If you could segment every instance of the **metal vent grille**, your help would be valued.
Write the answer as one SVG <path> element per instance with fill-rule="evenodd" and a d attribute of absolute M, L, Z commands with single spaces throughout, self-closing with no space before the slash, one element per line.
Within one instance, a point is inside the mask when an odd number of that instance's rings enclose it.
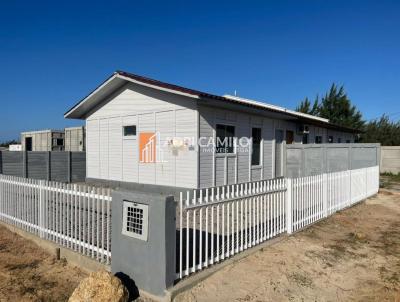
<path fill-rule="evenodd" d="M 123 208 L 123 219 L 122 234 L 135 238 L 147 241 L 148 229 L 148 205 L 141 204 L 129 201 L 124 201 Z"/>

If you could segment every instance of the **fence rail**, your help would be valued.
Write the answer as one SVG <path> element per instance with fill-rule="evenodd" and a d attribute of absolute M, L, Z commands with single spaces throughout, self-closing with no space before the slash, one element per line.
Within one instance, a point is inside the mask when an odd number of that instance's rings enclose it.
<path fill-rule="evenodd" d="M 63 246 L 104 263 L 109 264 L 111 259 L 111 197 L 109 189 L 99 188 L 83 185 L 73 185 L 49 181 L 29 179 L 11 176 L 0 175 L 0 220 Z"/>
<path fill-rule="evenodd" d="M 181 194 L 178 206 L 177 218 L 177 257 L 176 278 L 179 279 L 212 265 L 285 232 L 290 233 L 300 230 L 311 224 L 377 193 L 379 188 L 379 166 L 296 178 L 282 178 L 190 191 Z"/>

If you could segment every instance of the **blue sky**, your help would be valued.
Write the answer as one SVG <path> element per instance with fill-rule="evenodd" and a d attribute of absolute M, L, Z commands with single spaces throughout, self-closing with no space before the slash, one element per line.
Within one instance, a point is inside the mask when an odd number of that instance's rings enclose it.
<path fill-rule="evenodd" d="M 236 93 L 241 96 L 293 108 L 306 96 L 313 98 L 317 93 L 324 93 L 333 82 L 344 84 L 351 99 L 369 120 L 388 112 L 394 120 L 400 118 L 400 111 L 398 90 L 400 82 L 400 2 L 396 1 L 306 1 L 167 1 L 163 2 L 149 1 L 64 2 L 52 1 L 2 1 L 0 5 L 0 99 L 1 105 L 0 140 L 18 138 L 20 131 L 47 128 L 59 128 L 83 123 L 64 119 L 63 113 L 93 89 L 114 71 L 118 69 L 217 94 Z"/>

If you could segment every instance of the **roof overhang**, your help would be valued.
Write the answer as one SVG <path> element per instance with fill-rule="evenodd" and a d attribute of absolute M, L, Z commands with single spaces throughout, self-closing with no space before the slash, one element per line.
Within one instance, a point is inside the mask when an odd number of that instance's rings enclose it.
<path fill-rule="evenodd" d="M 328 119 L 318 117 L 311 115 L 298 112 L 278 106 L 243 98 L 228 95 L 220 96 L 191 89 L 163 82 L 129 73 L 122 71 L 117 71 L 99 86 L 64 114 L 64 118 L 77 119 L 83 119 L 108 97 L 118 89 L 129 83 L 133 83 L 155 89 L 196 99 L 200 102 L 206 105 L 227 108 L 227 105 L 235 105 L 237 111 L 248 107 L 256 114 L 264 115 L 323 127 L 336 130 L 354 133 L 359 133 L 359 130 L 348 128 L 330 123 Z"/>
<path fill-rule="evenodd" d="M 88 113 L 96 106 L 101 103 L 104 99 L 115 91 L 123 86 L 129 82 L 144 86 L 151 88 L 185 96 L 193 98 L 198 98 L 198 95 L 182 91 L 178 91 L 170 88 L 165 87 L 161 87 L 150 83 L 146 83 L 142 81 L 125 76 L 119 72 L 115 72 L 115 73 L 83 99 L 70 109 L 64 114 L 64 118 L 75 119 L 84 119 Z"/>

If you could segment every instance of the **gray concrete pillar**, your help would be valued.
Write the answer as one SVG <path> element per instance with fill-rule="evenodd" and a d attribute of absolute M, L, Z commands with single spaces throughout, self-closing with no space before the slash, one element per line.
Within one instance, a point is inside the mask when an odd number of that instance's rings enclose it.
<path fill-rule="evenodd" d="M 121 272 L 129 276 L 136 283 L 137 287 L 149 293 L 163 298 L 166 294 L 165 290 L 173 285 L 176 274 L 176 256 L 175 252 L 176 248 L 176 204 L 172 196 L 168 196 L 155 193 L 145 193 L 134 191 L 118 190 L 112 192 L 112 261 L 111 266 L 113 274 Z M 126 211 L 131 217 L 130 219 L 125 217 Z M 135 213 L 143 216 L 141 217 L 135 217 Z"/>

